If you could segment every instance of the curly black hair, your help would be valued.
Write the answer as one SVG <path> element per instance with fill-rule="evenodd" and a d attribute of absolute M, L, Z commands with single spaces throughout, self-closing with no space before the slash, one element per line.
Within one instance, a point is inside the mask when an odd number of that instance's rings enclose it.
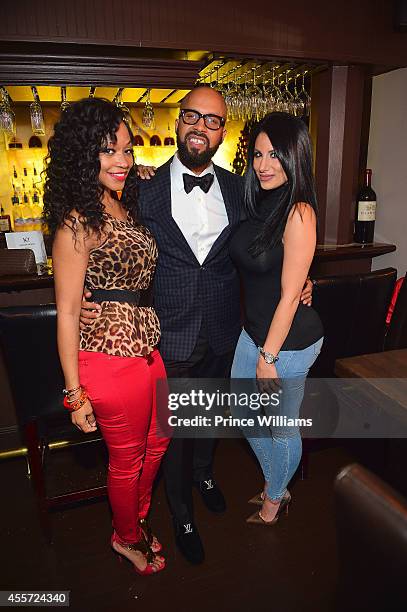
<path fill-rule="evenodd" d="M 104 224 L 103 214 L 104 210 L 101 200 L 103 193 L 103 187 L 99 181 L 100 166 L 99 153 L 108 138 L 116 143 L 116 132 L 121 122 L 126 123 L 123 112 L 113 102 L 100 98 L 88 98 L 72 104 L 62 112 L 59 122 L 55 123 L 54 132 L 48 143 L 48 154 L 45 161 L 44 210 L 43 218 L 52 234 L 69 220 L 72 209 L 78 211 L 82 223 L 86 231 L 94 230 L 99 236 Z M 137 181 L 134 166 L 128 174 L 121 202 L 137 223 Z M 132 144 L 135 139 L 127 124 Z"/>

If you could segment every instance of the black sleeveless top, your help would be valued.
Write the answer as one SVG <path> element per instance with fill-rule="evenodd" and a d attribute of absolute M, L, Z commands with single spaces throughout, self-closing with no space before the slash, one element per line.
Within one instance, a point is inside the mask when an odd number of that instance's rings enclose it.
<path fill-rule="evenodd" d="M 270 212 L 270 207 L 274 205 L 281 195 L 282 188 L 278 188 L 272 192 L 268 192 L 258 205 L 258 219 L 250 218 L 240 224 L 234 233 L 229 245 L 231 257 L 239 273 L 243 292 L 244 314 L 244 327 L 246 331 L 257 345 L 263 346 L 267 337 L 270 325 L 281 296 L 281 279 L 284 250 L 282 242 L 254 257 L 247 251 L 260 231 L 262 225 Z M 323 329 L 321 321 L 313 307 L 304 306 L 300 301 L 289 332 L 280 350 L 301 350 L 316 342 L 323 336 Z"/>

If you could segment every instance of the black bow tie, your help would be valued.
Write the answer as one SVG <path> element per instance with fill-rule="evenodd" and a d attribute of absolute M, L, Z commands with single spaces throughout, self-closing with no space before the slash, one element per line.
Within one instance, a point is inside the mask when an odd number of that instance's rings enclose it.
<path fill-rule="evenodd" d="M 186 194 L 190 193 L 195 186 L 199 187 L 207 194 L 212 184 L 214 179 L 214 175 L 212 173 L 208 173 L 202 176 L 197 176 L 184 173 L 183 176 L 184 187 Z"/>

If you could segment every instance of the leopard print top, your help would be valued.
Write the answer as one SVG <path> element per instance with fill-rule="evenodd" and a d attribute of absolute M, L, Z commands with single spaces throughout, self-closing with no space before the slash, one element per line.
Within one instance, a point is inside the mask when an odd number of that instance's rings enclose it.
<path fill-rule="evenodd" d="M 156 267 L 157 251 L 155 240 L 147 228 L 141 225 L 135 225 L 130 218 L 121 221 L 105 213 L 107 237 L 101 245 L 91 250 L 84 284 L 90 289 L 124 289 L 129 290 L 146 289 L 150 284 Z M 133 304 L 108 301 L 103 301 L 101 305 L 101 316 L 93 320 L 85 329 L 80 331 L 80 350 L 105 353 L 116 356 L 145 356 L 152 352 L 160 339 L 160 328 L 158 319 L 153 307 L 139 307 Z"/>

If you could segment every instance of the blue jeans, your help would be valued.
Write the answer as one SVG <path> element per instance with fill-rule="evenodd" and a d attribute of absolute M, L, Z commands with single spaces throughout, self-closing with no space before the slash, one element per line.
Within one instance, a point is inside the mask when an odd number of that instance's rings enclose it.
<path fill-rule="evenodd" d="M 320 352 L 323 341 L 323 337 L 313 344 L 302 350 L 280 351 L 275 366 L 282 385 L 279 406 L 263 406 L 264 415 L 278 417 L 276 426 L 260 425 L 252 409 L 249 417 L 255 417 L 256 426 L 241 428 L 252 448 L 261 466 L 266 484 L 266 494 L 272 501 L 278 501 L 284 496 L 287 486 L 295 472 L 301 459 L 302 445 L 299 427 L 290 423 L 287 419 L 298 419 L 303 398 L 306 378 L 307 374 Z M 246 392 L 258 392 L 256 381 L 256 368 L 259 355 L 259 351 L 256 345 L 243 328 L 239 338 L 234 357 L 231 374 L 231 379 L 252 379 L 249 383 L 242 383 Z M 242 408 L 234 406 L 232 410 L 234 416 L 242 417 Z M 248 415 L 249 409 L 244 407 L 245 415 Z M 232 380 L 232 391 L 237 390 Z M 242 385 L 236 381 L 237 386 Z"/>

